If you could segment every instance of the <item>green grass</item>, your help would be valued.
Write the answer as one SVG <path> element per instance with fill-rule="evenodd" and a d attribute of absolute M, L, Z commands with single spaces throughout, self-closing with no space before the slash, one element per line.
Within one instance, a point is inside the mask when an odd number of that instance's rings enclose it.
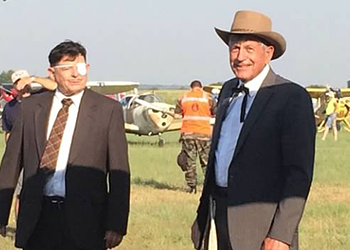
<path fill-rule="evenodd" d="M 176 164 L 176 156 L 181 148 L 178 142 L 179 135 L 178 131 L 164 134 L 166 145 L 162 148 L 157 147 L 158 137 L 140 137 L 133 135 L 128 135 L 129 147 L 129 157 L 132 174 L 131 210 L 128 233 L 119 249 L 126 250 L 178 250 L 193 249 L 190 239 L 190 228 L 195 216 L 196 208 L 198 204 L 199 194 L 191 195 L 184 192 L 185 183 L 183 174 Z M 348 156 L 350 147 L 350 133 L 340 132 L 338 142 L 334 142 L 330 134 L 326 141 L 320 141 L 320 135 L 317 136 L 317 148 L 314 181 L 303 219 L 300 226 L 300 250 L 350 250 L 350 176 Z M 13 250 L 13 241 L 10 237 L 5 239 L 0 238 L 0 250 Z M 14 220 L 12 216 L 10 227 L 14 228 Z M 198 169 L 200 180 L 203 178 L 200 170 Z"/>

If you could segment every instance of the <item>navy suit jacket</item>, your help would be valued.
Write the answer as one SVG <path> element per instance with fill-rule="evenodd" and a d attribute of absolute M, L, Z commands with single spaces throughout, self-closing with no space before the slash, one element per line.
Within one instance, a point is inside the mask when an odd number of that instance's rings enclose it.
<path fill-rule="evenodd" d="M 304 88 L 277 75 L 271 69 L 257 94 L 246 118 L 238 139 L 236 148 L 228 170 L 228 226 L 231 244 L 233 249 L 244 250 L 259 250 L 267 236 L 284 242 L 297 249 L 297 230 L 310 188 L 313 174 L 316 130 L 311 98 Z M 198 250 L 208 231 L 208 214 L 209 198 L 215 185 L 215 153 L 220 137 L 221 128 L 233 89 L 238 85 L 238 79 L 234 78 L 225 83 L 220 94 L 215 126 L 213 132 L 212 143 L 204 186 L 199 207 L 197 211 L 198 215 L 193 227 L 193 242 Z"/>

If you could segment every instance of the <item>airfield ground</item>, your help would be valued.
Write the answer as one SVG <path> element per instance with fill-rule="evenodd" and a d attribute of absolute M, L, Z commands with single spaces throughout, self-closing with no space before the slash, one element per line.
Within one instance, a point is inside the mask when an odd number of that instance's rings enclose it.
<path fill-rule="evenodd" d="M 175 160 L 180 148 L 178 141 L 179 135 L 178 131 L 165 134 L 166 144 L 163 148 L 158 148 L 158 137 L 140 137 L 133 135 L 128 135 L 129 147 L 129 156 L 132 174 L 131 214 L 128 233 L 119 249 L 124 250 L 188 250 L 193 249 L 190 240 L 190 228 L 194 218 L 196 209 L 198 203 L 199 195 L 188 194 L 183 191 L 185 185 L 183 175 Z M 350 250 L 350 166 L 349 162 L 350 154 L 350 133 L 341 130 L 338 142 L 334 142 L 331 133 L 325 141 L 320 140 L 321 134 L 317 135 L 317 150 L 314 180 L 312 188 L 300 229 L 300 250 Z M 15 221 L 12 213 L 10 221 L 9 236 L 5 240 L 0 237 L 0 250 L 14 250 L 13 243 Z M 168 94 L 166 98 L 176 100 L 176 95 Z M 3 140 L 0 140 L 0 156 L 3 151 Z M 202 182 L 202 174 L 199 169 L 200 184 Z"/>

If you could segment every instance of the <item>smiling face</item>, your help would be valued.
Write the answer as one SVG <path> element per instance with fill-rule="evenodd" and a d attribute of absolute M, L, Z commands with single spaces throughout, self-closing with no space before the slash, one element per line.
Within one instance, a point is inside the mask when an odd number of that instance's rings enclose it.
<path fill-rule="evenodd" d="M 49 68 L 48 70 L 50 77 L 56 81 L 58 85 L 58 88 L 64 95 L 69 96 L 76 94 L 82 91 L 86 87 L 88 76 L 89 69 L 89 65 L 85 62 L 84 56 L 79 53 L 76 57 L 68 56 L 63 56 L 61 60 L 54 66 Z M 84 69 L 81 68 L 84 67 Z"/>
<path fill-rule="evenodd" d="M 261 42 L 256 38 L 251 36 L 234 36 L 234 35 L 230 37 L 229 45 L 230 63 L 232 71 L 233 71 L 237 78 L 241 79 L 243 82 L 247 82 L 255 78 L 271 60 L 274 51 L 274 47 L 266 45 Z"/>

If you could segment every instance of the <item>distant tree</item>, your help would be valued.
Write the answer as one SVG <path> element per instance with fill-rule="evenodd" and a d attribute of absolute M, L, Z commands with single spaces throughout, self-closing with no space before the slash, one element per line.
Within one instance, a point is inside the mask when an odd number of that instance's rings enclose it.
<path fill-rule="evenodd" d="M 157 87 L 150 87 L 149 90 L 153 91 L 158 90 L 160 89 Z"/>
<path fill-rule="evenodd" d="M 350 80 L 348 80 L 347 83 L 347 87 L 350 88 Z"/>
<path fill-rule="evenodd" d="M 10 83 L 11 81 L 11 76 L 14 72 L 13 70 L 10 70 L 6 71 L 2 71 L 2 73 L 0 75 L 0 83 Z"/>

